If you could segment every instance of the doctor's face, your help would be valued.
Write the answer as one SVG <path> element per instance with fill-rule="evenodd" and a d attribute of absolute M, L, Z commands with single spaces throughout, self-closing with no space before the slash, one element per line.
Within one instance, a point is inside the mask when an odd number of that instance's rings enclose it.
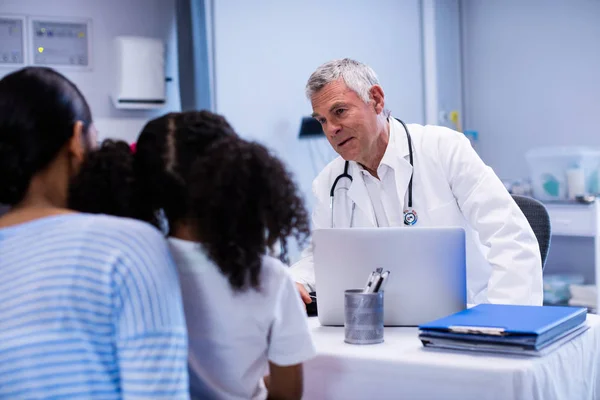
<path fill-rule="evenodd" d="M 377 92 L 372 100 L 366 103 L 352 90 L 348 88 L 343 80 L 339 79 L 328 84 L 312 96 L 313 117 L 320 122 L 328 140 L 335 151 L 346 161 L 355 161 L 361 163 L 368 158 L 373 149 L 378 135 L 378 115 L 383 111 L 383 92 L 379 86 L 372 86 L 371 93 Z"/>

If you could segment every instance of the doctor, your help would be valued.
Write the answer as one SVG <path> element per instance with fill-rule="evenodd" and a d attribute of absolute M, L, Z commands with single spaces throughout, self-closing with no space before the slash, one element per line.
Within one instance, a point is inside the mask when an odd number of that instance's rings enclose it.
<path fill-rule="evenodd" d="M 326 62 L 310 76 L 305 91 L 312 104 L 313 115 L 321 124 L 329 143 L 340 156 L 327 165 L 312 183 L 316 200 L 313 216 L 313 228 L 367 227 L 422 226 L 463 226 L 467 236 L 467 302 L 472 303 L 492 303 L 541 305 L 543 300 L 541 257 L 537 240 L 524 215 L 493 171 L 482 162 L 464 135 L 444 127 L 411 124 L 406 126 L 386 112 L 384 92 L 373 70 L 366 65 L 350 59 Z M 308 291 L 316 290 L 311 246 L 303 252 L 302 259 L 290 268 L 304 302 L 311 303 Z"/>

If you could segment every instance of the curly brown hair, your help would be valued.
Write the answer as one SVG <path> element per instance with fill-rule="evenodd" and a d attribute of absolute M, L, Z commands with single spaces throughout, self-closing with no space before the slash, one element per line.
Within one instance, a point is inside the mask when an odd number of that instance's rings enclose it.
<path fill-rule="evenodd" d="M 101 144 L 100 148 L 88 154 L 78 174 L 71 181 L 69 187 L 69 208 L 92 213 L 100 213 L 123 217 L 129 217 L 146 220 L 150 220 L 152 215 L 148 210 L 144 213 L 137 198 L 136 181 L 133 168 L 133 158 L 129 146 L 126 142 L 107 139 Z"/>
<path fill-rule="evenodd" d="M 194 162 L 191 171 L 188 203 L 189 217 L 209 256 L 229 278 L 231 285 L 235 288 L 242 288 L 248 281 L 252 287 L 258 287 L 262 255 L 277 244 L 281 244 L 281 258 L 287 262 L 287 237 L 293 237 L 303 245 L 310 232 L 307 213 L 296 186 L 285 166 L 262 145 L 235 138 L 224 138 L 217 141 L 200 157 Z"/>
<path fill-rule="evenodd" d="M 137 142 L 134 156 L 125 142 L 107 141 L 84 162 L 79 176 L 72 186 L 70 204 L 73 209 L 86 212 L 103 213 L 138 218 L 158 225 L 157 212 L 162 209 L 171 228 L 182 222 L 192 227 L 192 233 L 235 290 L 244 290 L 248 287 L 259 289 L 259 280 L 263 256 L 279 243 L 281 249 L 280 258 L 287 263 L 288 239 L 292 236 L 301 245 L 305 244 L 310 234 L 308 213 L 298 189 L 286 167 L 262 145 L 240 139 L 223 117 L 206 111 L 168 114 L 149 122 L 144 128 Z"/>

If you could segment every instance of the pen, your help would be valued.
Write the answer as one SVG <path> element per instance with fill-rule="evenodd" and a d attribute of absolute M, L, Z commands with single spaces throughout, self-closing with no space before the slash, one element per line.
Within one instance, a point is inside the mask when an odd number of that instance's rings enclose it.
<path fill-rule="evenodd" d="M 383 268 L 379 267 L 369 275 L 367 282 L 363 291 L 364 294 L 377 292 L 376 291 L 376 286 L 380 284 L 381 276 L 383 272 Z"/>
<path fill-rule="evenodd" d="M 373 282 L 374 278 L 374 272 L 370 272 L 372 273 L 370 274 L 367 282 L 363 290 L 363 293 L 368 293 L 369 291 L 369 289 Z"/>
<path fill-rule="evenodd" d="M 363 293 L 367 294 L 368 293 L 373 293 L 373 290 L 375 285 L 378 281 L 380 277 L 380 274 L 377 272 L 373 272 L 372 274 L 372 278 L 363 292 Z"/>
<path fill-rule="evenodd" d="M 377 279 L 372 286 L 372 291 L 371 289 L 370 293 L 377 293 L 379 287 L 382 281 L 382 278 L 380 274 L 377 278 Z"/>
<path fill-rule="evenodd" d="M 381 274 L 381 278 L 375 288 L 374 292 L 376 292 L 383 291 L 383 287 L 384 288 L 390 273 L 390 271 L 385 271 L 385 272 Z"/>
<path fill-rule="evenodd" d="M 367 293 L 367 291 L 372 281 L 374 276 L 374 272 L 371 272 L 368 278 L 364 288 L 363 291 L 363 293 Z"/>
<path fill-rule="evenodd" d="M 369 293 L 374 293 L 376 292 L 376 288 L 379 284 L 381 279 L 381 273 L 377 272 L 375 275 L 375 277 L 371 286 L 369 290 Z"/>

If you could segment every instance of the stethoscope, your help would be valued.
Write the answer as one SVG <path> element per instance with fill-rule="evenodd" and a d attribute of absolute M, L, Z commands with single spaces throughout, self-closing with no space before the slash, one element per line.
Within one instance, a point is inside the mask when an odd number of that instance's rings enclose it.
<path fill-rule="evenodd" d="M 412 196 L 412 187 L 413 173 L 412 171 L 408 186 L 408 200 L 407 204 L 408 206 L 406 210 L 404 210 L 403 216 L 404 224 L 408 226 L 416 225 L 417 219 L 417 212 L 413 209 Z M 348 173 L 349 167 L 349 161 L 345 161 L 344 169 L 343 173 L 337 176 L 332 185 L 330 192 L 331 223 L 331 228 L 334 228 L 334 198 L 335 190 L 339 181 L 345 178 L 349 179 L 352 183 L 353 177 Z M 412 147 L 412 140 L 408 129 L 404 122 L 396 118 L 397 121 L 401 123 L 405 131 L 407 139 L 409 151 L 409 157 L 410 165 L 414 168 L 413 152 Z M 353 202 L 352 207 L 350 221 L 350 227 L 352 227 L 355 207 Z M 340 189 L 349 190 L 349 187 L 344 187 Z"/>

